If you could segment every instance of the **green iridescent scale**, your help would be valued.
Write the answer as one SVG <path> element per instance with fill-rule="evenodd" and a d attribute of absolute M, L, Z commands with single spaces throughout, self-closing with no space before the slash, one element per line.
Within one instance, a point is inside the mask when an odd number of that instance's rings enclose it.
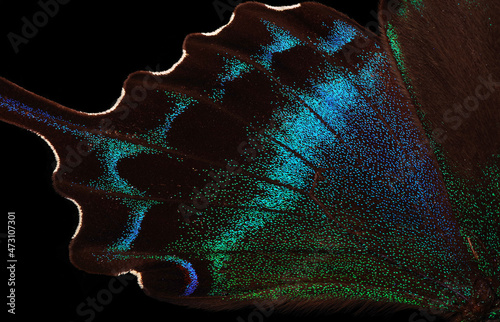
<path fill-rule="evenodd" d="M 184 43 L 185 54 L 175 68 L 162 73 L 136 72 L 124 84 L 124 94 L 110 111 L 93 115 L 76 112 L 36 96 L 2 79 L 0 90 L 0 119 L 35 131 L 51 143 L 60 161 L 53 180 L 57 191 L 78 203 L 83 220 L 70 246 L 72 263 L 86 271 L 107 274 L 135 273 L 148 295 L 180 304 L 213 309 L 235 308 L 264 299 L 278 306 L 334 309 L 367 307 L 424 308 L 449 319 L 469 321 L 499 319 L 500 209 L 500 139 L 499 100 L 494 37 L 499 35 L 496 14 L 500 6 L 492 1 L 458 3 L 446 0 L 435 3 L 420 1 L 383 1 L 380 14 L 383 33 L 378 37 L 334 10 L 312 2 L 280 9 L 254 3 L 239 5 L 232 22 L 214 34 L 191 34 Z M 79 146 L 85 155 L 81 165 L 68 164 L 66 146 Z M 480 52 L 481 62 L 468 62 L 469 56 Z M 468 39 L 467 45 L 457 44 L 457 39 Z M 453 19 L 441 16 L 448 11 Z M 472 19 L 480 22 L 470 28 Z"/>

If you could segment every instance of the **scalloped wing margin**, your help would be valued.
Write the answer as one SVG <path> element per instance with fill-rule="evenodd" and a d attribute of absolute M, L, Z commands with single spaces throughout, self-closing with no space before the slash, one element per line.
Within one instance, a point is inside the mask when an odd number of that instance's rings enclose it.
<path fill-rule="evenodd" d="M 330 303 L 333 310 L 349 306 L 421 306 L 452 312 L 457 301 L 463 301 L 455 285 L 471 285 L 477 270 L 469 265 L 470 254 L 463 244 L 432 152 L 414 108 L 391 68 L 390 58 L 374 36 L 342 14 L 319 4 L 307 3 L 285 10 L 276 10 L 257 3 L 239 5 L 230 24 L 213 35 L 194 34 L 185 39 L 183 60 L 165 73 L 136 72 L 127 78 L 122 96 L 112 110 L 92 115 L 72 111 L 40 98 L 25 99 L 33 95 L 3 81 L 0 118 L 39 133 L 53 146 L 60 161 L 53 182 L 59 193 L 78 202 L 82 219 L 70 247 L 72 263 L 89 272 L 115 275 L 134 271 L 148 295 L 192 306 L 235 307 L 259 298 L 293 303 Z"/>

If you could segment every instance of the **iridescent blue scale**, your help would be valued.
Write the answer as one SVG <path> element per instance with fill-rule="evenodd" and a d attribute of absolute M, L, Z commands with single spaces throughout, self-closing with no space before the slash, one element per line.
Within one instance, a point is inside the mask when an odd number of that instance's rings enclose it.
<path fill-rule="evenodd" d="M 405 307 L 424 307 L 456 319 L 498 318 L 498 255 L 498 195 L 490 193 L 499 187 L 498 144 L 490 138 L 493 154 L 485 157 L 484 188 L 456 169 L 452 145 L 437 144 L 431 130 L 437 126 L 426 114 L 426 101 L 419 82 L 401 20 L 409 24 L 436 10 L 428 1 L 402 1 L 384 24 L 384 36 L 375 36 L 338 12 L 311 2 L 279 11 L 253 2 L 238 7 L 231 23 L 215 34 L 195 34 L 186 39 L 184 59 L 168 72 L 153 74 L 141 71 L 130 76 L 124 86 L 124 94 L 111 111 L 93 115 L 76 112 L 45 100 L 31 104 L 22 102 L 26 93 L 2 79 L 6 89 L 0 91 L 0 118 L 37 132 L 53 144 L 60 163 L 54 177 L 56 189 L 82 207 L 82 225 L 71 245 L 72 259 L 78 267 L 91 271 L 111 274 L 134 272 L 150 295 L 178 303 L 207 308 L 215 306 L 236 307 L 262 299 L 286 305 L 320 305 L 339 309 L 348 304 L 358 308 L 367 303 Z M 64 164 L 65 146 L 84 142 L 87 149 L 82 165 L 72 168 Z M 479 204 L 469 221 L 463 199 Z M 95 236 L 96 226 L 109 224 L 106 234 Z M 491 118 L 492 105 L 485 106 L 484 119 Z"/>

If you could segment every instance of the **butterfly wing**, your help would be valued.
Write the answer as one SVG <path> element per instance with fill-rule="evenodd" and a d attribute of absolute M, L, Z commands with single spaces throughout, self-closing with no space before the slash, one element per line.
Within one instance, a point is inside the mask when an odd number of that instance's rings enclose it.
<path fill-rule="evenodd" d="M 385 39 L 394 56 L 396 64 L 416 106 L 439 161 L 439 165 L 452 203 L 454 213 L 460 224 L 460 233 L 469 249 L 470 257 L 474 259 L 483 275 L 491 279 L 498 292 L 500 238 L 500 70 L 497 54 L 500 48 L 500 20 L 498 15 L 500 8 L 499 1 L 401 1 L 397 4 L 386 0 L 381 9 Z"/>
<path fill-rule="evenodd" d="M 185 56 L 174 68 L 163 73 L 137 72 L 127 78 L 122 96 L 112 110 L 94 115 L 75 112 L 38 97 L 2 80 L 0 119 L 39 132 L 53 147 L 60 162 L 53 177 L 56 190 L 79 205 L 82 220 L 70 246 L 72 263 L 88 272 L 108 274 L 135 272 L 148 295 L 187 305 L 212 308 L 237 307 L 261 299 L 291 304 L 323 305 L 333 309 L 366 304 L 426 307 L 452 313 L 467 300 L 463 290 L 470 292 L 478 270 L 472 265 L 434 156 L 410 98 L 391 65 L 391 58 L 376 37 L 342 14 L 314 2 L 277 10 L 255 2 L 238 6 L 230 24 L 212 35 L 191 34 L 184 44 Z"/>

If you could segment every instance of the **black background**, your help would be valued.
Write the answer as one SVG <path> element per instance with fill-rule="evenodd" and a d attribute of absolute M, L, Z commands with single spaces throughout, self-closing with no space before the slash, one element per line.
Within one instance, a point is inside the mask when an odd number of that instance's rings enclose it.
<path fill-rule="evenodd" d="M 212 0 L 175 2 L 142 0 L 133 5 L 115 4 L 73 0 L 61 6 L 57 14 L 49 20 L 27 44 L 20 44 L 18 53 L 14 52 L 7 36 L 11 31 L 21 36 L 22 17 L 32 20 L 33 15 L 41 9 L 37 1 L 18 1 L 14 4 L 0 1 L 0 75 L 29 90 L 68 107 L 87 112 L 98 112 L 110 108 L 119 96 L 123 82 L 129 73 L 149 67 L 165 71 L 181 57 L 183 39 L 188 33 L 213 31 L 229 21 L 230 12 L 225 12 L 221 21 Z M 73 267 L 68 260 L 68 245 L 78 223 L 77 208 L 73 203 L 56 194 L 50 185 L 55 159 L 51 150 L 41 138 L 29 132 L 0 122 L 1 163 L 2 167 L 0 218 L 0 234 L 7 231 L 7 211 L 16 211 L 16 255 L 18 260 L 16 275 L 16 316 L 9 315 L 9 320 L 90 321 L 90 315 L 79 316 L 75 309 L 89 297 L 96 297 L 99 291 L 108 288 L 108 283 L 112 277 L 87 274 Z M 94 317 L 91 321 L 131 321 L 139 318 L 144 321 L 198 321 L 205 320 L 258 322 L 258 319 L 247 320 L 253 309 L 216 313 L 183 308 L 154 300 L 146 296 L 134 282 L 112 298 L 112 302 Z M 281 321 L 301 321 L 307 319 L 318 321 L 428 321 L 421 317 L 409 318 L 416 310 L 407 310 L 388 317 L 376 317 L 366 316 L 357 318 L 344 314 L 274 314 L 264 318 L 264 322 Z M 319 1 L 345 13 L 363 25 L 374 20 L 371 12 L 377 10 L 377 1 Z M 1 312 L 6 314 L 7 278 L 1 280 Z M 272 5 L 292 5 L 295 1 L 268 1 Z M 6 254 L 6 240 L 1 239 L 2 254 Z M 2 255 L 2 267 L 7 256 Z"/>

